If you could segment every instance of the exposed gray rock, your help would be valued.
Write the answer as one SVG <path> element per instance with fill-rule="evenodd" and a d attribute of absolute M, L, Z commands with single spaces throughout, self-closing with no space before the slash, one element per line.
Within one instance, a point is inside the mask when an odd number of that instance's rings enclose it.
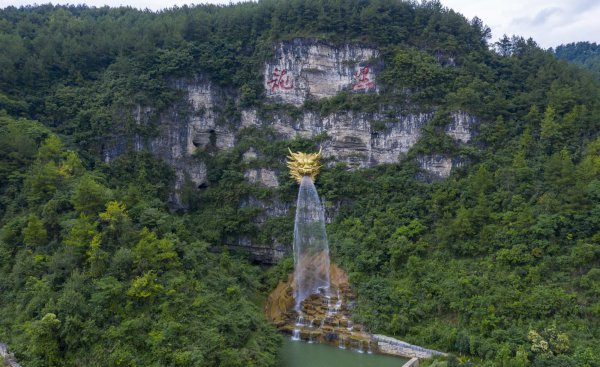
<path fill-rule="evenodd" d="M 372 48 L 354 44 L 348 44 L 341 47 L 334 47 L 325 43 L 300 39 L 296 39 L 289 42 L 281 42 L 275 46 L 275 57 L 264 65 L 264 86 L 268 97 L 274 101 L 293 104 L 298 106 L 303 104 L 307 98 L 314 98 L 319 99 L 333 96 L 341 90 L 364 91 L 376 91 L 375 68 L 370 62 L 379 56 L 379 52 Z"/>
<path fill-rule="evenodd" d="M 270 239 L 271 243 L 256 243 L 252 238 L 245 236 L 239 236 L 235 245 L 241 250 L 249 252 L 254 260 L 259 262 L 268 264 L 275 263 L 285 255 L 286 246 L 278 241 L 274 238 Z M 268 218 L 282 217 L 287 215 L 292 207 L 292 203 L 282 201 L 276 198 L 271 198 L 271 200 L 261 200 L 251 196 L 244 199 L 240 204 L 240 208 L 256 208 L 261 209 L 261 213 L 253 218 L 253 222 L 259 226 L 264 224 Z"/>
<path fill-rule="evenodd" d="M 15 359 L 13 354 L 8 351 L 8 346 L 0 341 L 0 365 L 4 365 L 8 367 L 21 367 L 21 365 Z"/>
<path fill-rule="evenodd" d="M 241 111 L 241 126 L 244 127 L 257 126 L 261 123 L 260 122 L 259 118 L 258 118 L 256 109 L 245 109 Z"/>
<path fill-rule="evenodd" d="M 327 224 L 331 224 L 339 212 L 341 208 L 341 203 L 340 201 L 336 201 L 331 203 L 327 203 L 324 196 L 320 198 L 323 203 L 325 211 L 324 214 L 325 223 Z"/>
<path fill-rule="evenodd" d="M 217 124 L 219 117 L 218 106 L 223 104 L 225 92 L 216 88 L 208 81 L 202 78 L 176 80 L 172 85 L 185 92 L 185 98 L 161 114 L 155 122 L 149 121 L 154 113 L 153 108 L 138 106 L 132 111 L 136 124 L 157 124 L 158 134 L 147 143 L 138 136 L 134 136 L 128 141 L 123 138 L 106 147 L 104 154 L 107 163 L 129 148 L 139 151 L 145 148 L 169 162 L 176 170 L 175 192 L 172 197 L 173 207 L 179 207 L 181 202 L 178 192 L 183 186 L 186 176 L 197 187 L 206 187 L 206 165 L 192 156 L 198 150 L 230 150 L 235 144 L 236 135 L 239 127 L 271 127 L 283 139 L 292 139 L 297 136 L 312 137 L 325 133 L 327 137 L 322 144 L 324 158 L 329 159 L 329 164 L 344 162 L 351 168 L 367 167 L 383 163 L 398 163 L 420 137 L 422 128 L 433 116 L 433 112 L 410 114 L 371 113 L 344 111 L 323 116 L 316 112 L 308 111 L 294 119 L 284 111 L 274 112 L 271 116 L 260 118 L 254 109 L 242 110 L 239 123 Z M 462 162 L 442 155 L 420 156 L 417 160 L 431 179 L 448 177 L 452 169 Z M 471 142 L 473 126 L 478 122 L 476 118 L 461 111 L 452 114 L 453 122 L 446 127 L 446 132 L 461 144 Z M 269 187 L 278 187 L 276 173 L 263 168 L 246 171 L 245 179 Z M 242 157 L 246 161 L 258 158 L 258 152 L 251 148 Z"/>
<path fill-rule="evenodd" d="M 324 133 L 329 137 L 323 144 L 323 156 L 337 162 L 345 162 L 352 167 L 366 167 L 384 163 L 396 163 L 416 143 L 420 136 L 422 127 L 433 117 L 433 113 L 408 114 L 404 115 L 400 114 L 391 117 L 380 113 L 366 113 L 349 111 L 339 112 L 325 116 L 309 111 L 304 113 L 299 119 L 295 120 L 283 113 L 276 114 L 266 121 L 259 120 L 254 111 L 243 111 L 242 116 L 242 126 L 271 126 L 279 134 L 282 139 L 291 139 L 298 135 L 306 137 L 312 137 Z"/>
<path fill-rule="evenodd" d="M 216 122 L 218 114 L 215 110 L 224 103 L 224 91 L 214 87 L 206 78 L 198 77 L 194 78 L 174 80 L 172 84 L 174 88 L 184 91 L 185 95 L 184 99 L 177 102 L 158 116 L 157 121 L 150 121 L 151 109 L 139 107 L 134 112 L 138 123 L 149 124 L 155 124 L 159 133 L 144 146 L 154 153 L 177 167 L 180 160 L 187 160 L 186 165 L 198 165 L 188 159 L 197 151 L 209 148 L 222 149 L 229 149 L 234 146 L 235 134 L 230 127 L 219 126 Z M 199 176 L 202 170 L 196 169 L 192 175 L 194 180 L 200 182 L 205 180 Z M 140 109 L 143 113 L 139 113 Z"/>
<path fill-rule="evenodd" d="M 254 160 L 258 158 L 258 154 L 256 150 L 252 147 L 243 153 L 242 157 L 244 161 L 250 161 Z"/>
<path fill-rule="evenodd" d="M 188 162 L 183 162 L 176 167 L 178 168 L 176 171 L 177 175 L 183 174 L 188 176 L 186 177 L 190 179 L 190 181 L 194 183 L 196 187 L 199 187 L 207 184 L 206 180 L 206 176 L 207 172 L 206 165 L 202 162 L 194 162 L 186 161 Z M 181 177 L 182 181 L 185 177 Z"/>
<path fill-rule="evenodd" d="M 128 149 L 137 150 L 148 149 L 168 162 L 178 171 L 176 188 L 182 188 L 185 173 L 198 186 L 206 184 L 206 166 L 191 157 L 199 150 L 226 150 L 234 147 L 239 127 L 262 127 L 269 126 L 283 139 L 291 139 L 297 136 L 312 137 L 325 133 L 328 138 L 322 143 L 324 157 L 330 159 L 330 163 L 345 162 L 352 168 L 367 167 L 383 163 L 399 162 L 420 137 L 422 127 L 433 117 L 433 113 L 370 113 L 346 111 L 325 115 L 308 111 L 294 119 L 284 111 L 275 112 L 270 116 L 261 118 L 253 108 L 241 111 L 240 121 L 225 120 L 220 112 L 227 100 L 227 91 L 217 87 L 205 77 L 196 77 L 173 80 L 173 87 L 184 92 L 185 97 L 156 117 L 152 107 L 137 106 L 132 112 L 136 124 L 156 124 L 158 135 L 147 141 L 137 136 L 118 139 L 105 147 L 104 153 L 105 161 L 110 161 Z M 298 39 L 275 45 L 275 59 L 265 65 L 265 86 L 273 86 L 269 79 L 276 67 L 289 69 L 290 75 L 299 78 L 290 94 L 278 84 L 270 97 L 283 101 L 304 101 L 307 97 L 322 98 L 329 97 L 341 90 L 363 86 L 354 76 L 366 62 L 378 56 L 378 50 L 360 45 L 349 45 L 335 47 L 319 42 Z M 468 143 L 472 138 L 472 129 L 477 122 L 476 118 L 461 111 L 452 114 L 453 122 L 446 127 L 446 132 L 460 143 Z M 420 161 L 424 168 L 440 177 L 447 177 L 452 166 L 448 157 L 422 157 Z M 261 183 L 269 187 L 277 187 L 274 175 L 267 172 L 247 172 L 247 179 Z M 256 159 L 259 154 L 251 148 L 242 156 L 245 161 Z M 375 81 L 374 68 L 370 68 L 366 75 L 371 81 Z M 291 95 L 300 96 L 298 100 L 285 100 Z"/>
<path fill-rule="evenodd" d="M 196 79 L 191 83 L 184 80 L 177 80 L 175 84 L 177 88 L 186 91 L 188 102 L 191 108 L 188 124 L 189 132 L 187 142 L 187 150 L 188 154 L 192 154 L 197 148 L 205 148 L 213 143 L 219 149 L 228 149 L 233 147 L 234 143 L 234 134 L 227 128 L 216 125 L 216 116 L 215 109 L 223 103 L 222 95 L 224 91 L 215 91 L 215 89 L 210 81 Z"/>
<path fill-rule="evenodd" d="M 420 164 L 421 168 L 430 173 L 440 178 L 446 178 L 450 175 L 452 167 L 452 158 L 447 156 L 439 155 L 429 155 L 427 156 L 420 156 L 416 159 Z"/>
<path fill-rule="evenodd" d="M 280 186 L 277 179 L 277 175 L 275 171 L 263 168 L 258 169 L 250 169 L 245 171 L 244 176 L 250 183 L 258 183 L 266 187 L 275 188 Z"/>
<path fill-rule="evenodd" d="M 427 179 L 443 179 L 449 177 L 453 168 L 462 166 L 465 162 L 459 157 L 455 157 L 439 154 L 433 154 L 431 155 L 419 155 L 416 159 L 420 166 L 427 174 L 424 178 Z"/>
<path fill-rule="evenodd" d="M 260 200 L 253 196 L 248 197 L 240 203 L 240 207 L 245 208 L 255 207 L 256 208 L 262 208 L 264 216 L 260 217 L 257 217 L 257 224 L 263 224 L 267 217 L 271 218 L 275 217 L 279 217 L 287 215 L 289 211 L 292 206 L 292 203 L 284 202 L 280 200 L 274 199 L 268 201 L 264 200 Z"/>
<path fill-rule="evenodd" d="M 452 114 L 453 122 L 446 127 L 446 133 L 452 137 L 457 141 L 464 144 L 471 142 L 473 127 L 478 123 L 477 119 L 473 116 L 463 111 L 459 111 Z"/>
<path fill-rule="evenodd" d="M 206 165 L 202 162 L 195 161 L 189 158 L 186 159 L 176 160 L 171 162 L 175 171 L 175 183 L 169 199 L 169 205 L 174 209 L 186 209 L 187 207 L 183 206 L 180 194 L 186 180 L 191 181 L 197 189 L 208 187 L 206 178 L 207 174 L 207 170 Z"/>

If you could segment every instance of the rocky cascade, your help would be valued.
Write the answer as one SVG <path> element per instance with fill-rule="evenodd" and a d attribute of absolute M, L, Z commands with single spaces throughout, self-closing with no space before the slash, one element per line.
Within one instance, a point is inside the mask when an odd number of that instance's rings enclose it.
<path fill-rule="evenodd" d="M 350 288 L 346 274 L 338 267 L 332 264 L 330 269 L 331 279 L 330 296 L 322 292 L 318 294 L 312 294 L 303 301 L 299 310 L 295 309 L 294 290 L 293 292 L 294 277 L 291 273 L 286 281 L 281 281 L 273 292 L 269 295 L 265 310 L 267 317 L 277 326 L 279 330 L 297 340 L 321 343 L 348 349 L 352 349 L 362 352 L 378 352 L 377 343 L 361 324 L 352 323 L 351 310 L 355 300 L 355 296 Z"/>
<path fill-rule="evenodd" d="M 355 303 L 355 296 L 348 282 L 347 274 L 333 263 L 330 268 L 331 280 L 330 296 L 324 293 L 314 294 L 308 297 L 302 302 L 299 310 L 295 308 L 294 291 L 294 275 L 290 274 L 285 281 L 280 281 L 278 285 L 269 295 L 265 307 L 265 314 L 277 327 L 280 331 L 295 340 L 313 343 L 320 343 L 364 353 L 377 353 L 393 355 L 409 358 L 429 358 L 435 355 L 445 355 L 445 353 L 410 344 L 384 335 L 371 334 L 364 326 L 353 322 L 352 317 L 352 309 Z"/>

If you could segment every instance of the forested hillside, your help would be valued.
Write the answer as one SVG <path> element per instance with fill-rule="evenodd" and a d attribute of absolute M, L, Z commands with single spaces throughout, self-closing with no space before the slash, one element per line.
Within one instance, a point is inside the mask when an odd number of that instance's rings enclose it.
<path fill-rule="evenodd" d="M 184 206 L 169 209 L 177 169 L 145 149 L 136 150 L 133 137 L 150 138 L 158 134 L 156 124 L 140 124 L 130 112 L 139 106 L 152 106 L 151 122 L 182 96 L 173 79 L 201 75 L 228 92 L 227 102 L 218 107 L 223 125 L 239 120 L 243 109 L 252 108 L 260 115 L 281 112 L 293 118 L 308 110 L 325 115 L 341 112 L 434 111 L 416 144 L 396 163 L 355 170 L 329 159 L 316 183 L 333 220 L 327 227 L 333 260 L 345 269 L 358 296 L 354 318 L 374 331 L 457 355 L 434 366 L 600 366 L 600 84 L 590 74 L 539 48 L 534 41 L 515 37 L 490 44 L 490 30 L 478 19 L 468 20 L 434 1 L 421 3 L 375 0 L 266 0 L 238 5 L 181 7 L 156 13 L 126 8 L 44 6 L 0 9 L 0 340 L 8 343 L 24 366 L 275 366 L 280 338 L 261 312 L 265 294 L 291 269 L 289 255 L 274 266 L 252 263 L 245 253 L 230 250 L 235 237 L 243 234 L 268 245 L 276 239 L 290 252 L 294 213 L 255 222 L 256 211 L 240 204 L 250 197 L 293 202 L 297 188 L 285 171 L 286 149 L 316 150 L 326 135 L 282 141 L 272 129 L 245 128 L 231 149 L 205 148 L 192 157 L 206 165 L 208 184 L 177 189 Z M 264 62 L 273 55 L 273 43 L 300 38 L 337 44 L 358 43 L 379 49 L 378 93 L 341 92 L 331 98 L 308 100 L 300 107 L 269 101 L 263 83 Z M 260 152 L 259 161 L 279 169 L 279 187 L 270 189 L 244 180 L 245 154 L 250 146 Z M 428 180 L 415 160 L 424 153 L 460 157 L 462 164 L 446 180 Z M 444 133 L 450 114 L 458 110 L 477 116 L 479 122 L 470 144 L 459 144 Z M 108 142 L 121 137 L 130 143 L 117 158 L 107 161 L 103 155 Z"/>
<path fill-rule="evenodd" d="M 595 43 L 585 42 L 576 42 L 556 47 L 555 53 L 558 58 L 576 63 L 592 71 L 598 75 L 600 75 L 600 46 Z"/>

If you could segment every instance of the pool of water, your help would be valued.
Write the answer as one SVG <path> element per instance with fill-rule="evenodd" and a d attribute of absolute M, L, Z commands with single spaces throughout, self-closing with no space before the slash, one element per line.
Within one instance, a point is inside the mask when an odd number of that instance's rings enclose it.
<path fill-rule="evenodd" d="M 281 358 L 282 362 L 279 367 L 401 367 L 407 360 L 399 357 L 395 357 L 376 354 L 361 353 L 346 349 L 342 349 L 325 345 L 300 341 L 293 341 L 286 337 L 281 352 Z"/>

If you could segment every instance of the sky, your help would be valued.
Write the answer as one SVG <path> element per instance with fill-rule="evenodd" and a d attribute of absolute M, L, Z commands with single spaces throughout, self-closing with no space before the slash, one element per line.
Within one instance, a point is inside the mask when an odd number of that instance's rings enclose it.
<path fill-rule="evenodd" d="M 444 5 L 462 14 L 469 19 L 478 16 L 492 31 L 492 40 L 496 41 L 504 35 L 518 35 L 527 38 L 531 37 L 543 48 L 554 47 L 561 44 L 580 41 L 587 41 L 600 43 L 600 0 L 503 0 L 499 1 L 491 0 L 440 0 Z"/>
<path fill-rule="evenodd" d="M 505 34 L 509 36 L 516 35 L 534 39 L 541 47 L 547 48 L 570 42 L 585 41 L 600 43 L 600 0 L 441 0 L 442 4 L 462 14 L 469 19 L 477 16 L 492 29 L 492 41 L 496 41 Z M 197 3 L 229 4 L 230 0 L 76 0 L 0 0 L 0 8 L 11 6 L 31 5 L 35 3 L 74 4 L 84 3 L 90 6 L 115 6 L 126 5 L 143 9 L 159 10 L 168 7 Z"/>

